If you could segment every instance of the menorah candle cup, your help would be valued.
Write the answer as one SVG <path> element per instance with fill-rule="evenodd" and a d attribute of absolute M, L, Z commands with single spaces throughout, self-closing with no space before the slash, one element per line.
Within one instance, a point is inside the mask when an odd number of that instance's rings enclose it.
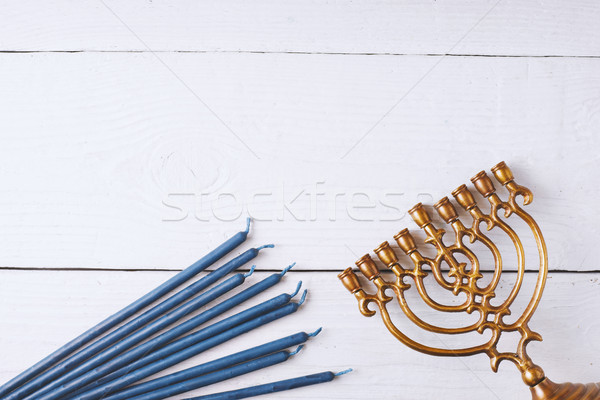
<path fill-rule="evenodd" d="M 338 277 L 341 281 L 345 288 L 351 293 L 355 293 L 362 289 L 358 278 L 354 271 L 349 267 L 338 275 Z"/>
<path fill-rule="evenodd" d="M 502 161 L 495 166 L 490 169 L 494 175 L 496 179 L 500 184 L 504 186 L 510 182 L 514 181 L 514 177 L 512 172 L 508 166 Z"/>
<path fill-rule="evenodd" d="M 475 187 L 482 196 L 486 198 L 493 194 L 495 190 L 493 183 L 485 171 L 481 171 L 471 179 L 471 181 Z"/>
<path fill-rule="evenodd" d="M 405 228 L 395 235 L 394 238 L 400 248 L 405 254 L 410 255 L 417 250 L 414 239 L 407 228 Z"/>
<path fill-rule="evenodd" d="M 369 254 L 366 254 L 357 261 L 356 264 L 365 277 L 371 281 L 374 280 L 380 276 L 380 272 L 377 266 L 374 261 Z"/>
<path fill-rule="evenodd" d="M 450 224 L 457 220 L 458 220 L 458 215 L 454 207 L 449 200 L 448 197 L 444 197 L 435 204 L 434 203 L 434 207 L 440 216 L 446 223 Z"/>
<path fill-rule="evenodd" d="M 381 262 L 390 268 L 398 263 L 398 259 L 396 254 L 387 241 L 384 242 L 378 247 L 374 250 L 375 253 Z"/>
<path fill-rule="evenodd" d="M 536 222 L 515 200 L 520 195 L 525 206 L 532 201 L 531 191 L 515 182 L 513 174 L 505 163 L 501 162 L 492 168 L 493 177 L 508 190 L 508 199 L 504 200 L 496 193 L 494 183 L 485 171 L 481 171 L 471 179 L 473 186 L 489 205 L 489 212 L 482 211 L 470 190 L 463 184 L 452 192 L 454 199 L 468 214 L 469 223 L 465 225 L 449 198 L 445 197 L 435 204 L 434 208 L 445 223 L 452 226 L 454 244 L 442 239 L 447 231 L 434 227 L 430 215 L 420 202 L 409 211 L 409 215 L 426 234 L 425 244 L 435 247 L 436 255 L 429 257 L 420 252 L 410 231 L 404 228 L 394 237 L 400 249 L 409 256 L 414 265 L 414 269 L 402 269 L 394 252 L 387 241 L 375 249 L 375 255 L 399 277 L 395 282 L 381 281 L 379 270 L 369 254 L 364 256 L 356 263 L 361 271 L 375 286 L 375 294 L 363 289 L 356 275 L 349 268 L 339 275 L 344 286 L 353 293 L 358 301 L 360 313 L 372 317 L 378 310 L 387 329 L 400 341 L 412 349 L 431 355 L 452 357 L 485 354 L 490 358 L 492 370 L 496 372 L 500 363 L 505 360 L 513 362 L 520 371 L 523 380 L 531 389 L 533 400 L 600 400 L 600 384 L 557 384 L 546 378 L 543 370 L 532 361 L 526 351 L 526 346 L 532 341 L 541 341 L 541 336 L 530 329 L 529 322 L 541 299 L 548 272 L 548 254 L 542 234 Z M 519 295 L 525 271 L 525 250 L 519 234 L 508 223 L 518 218 L 526 224 L 535 239 L 539 255 L 539 268 L 536 286 L 522 314 L 511 322 L 504 321 L 504 317 L 511 314 L 511 307 Z M 471 346 L 460 348 L 437 348 L 421 344 L 403 333 L 394 323 L 394 316 L 387 308 L 387 304 L 394 299 L 384 293 L 389 289 L 397 297 L 400 308 L 407 318 L 420 328 L 438 334 L 456 335 L 477 333 L 482 336 L 471 335 L 469 340 L 480 340 Z M 480 314 L 478 321 L 470 325 L 448 328 L 427 323 L 419 317 L 405 300 L 404 291 L 415 287 L 427 306 L 440 313 Z M 513 274 L 515 282 L 510 293 L 501 298 L 496 290 L 501 280 L 503 252 L 512 247 L 500 247 L 479 228 L 483 222 L 489 230 L 502 233 L 513 242 L 517 260 L 517 273 Z M 423 267 L 430 269 L 435 283 L 456 296 L 465 292 L 466 300 L 459 304 L 443 304 L 431 298 L 425 288 L 423 279 L 427 274 Z M 489 283 L 480 286 L 482 258 L 468 247 L 477 241 L 493 255 L 493 276 Z M 497 346 L 503 334 L 509 332 L 521 335 L 515 351 L 500 351 Z M 415 285 L 405 284 L 404 279 L 412 279 Z M 482 335 L 490 330 L 492 335 Z"/>
<path fill-rule="evenodd" d="M 431 223 L 431 218 L 422 203 L 417 203 L 413 208 L 408 211 L 409 214 L 417 225 L 421 228 L 425 227 Z"/>
<path fill-rule="evenodd" d="M 467 211 L 471 210 L 477 206 L 477 204 L 472 194 L 465 184 L 464 184 L 456 188 L 452 193 L 452 195 L 460 206 Z"/>

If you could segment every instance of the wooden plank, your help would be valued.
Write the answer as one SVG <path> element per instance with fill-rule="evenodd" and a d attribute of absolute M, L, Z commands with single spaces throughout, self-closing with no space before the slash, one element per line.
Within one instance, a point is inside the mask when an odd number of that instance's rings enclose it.
<path fill-rule="evenodd" d="M 160 56 L 172 73 L 151 54 L 3 54 L 0 111 L 3 123 L 0 210 L 1 266 L 31 268 L 183 268 L 243 226 L 246 214 L 256 219 L 249 246 L 275 242 L 280 248 L 259 261 L 259 268 L 280 268 L 295 260 L 308 269 L 342 269 L 404 227 L 417 228 L 404 211 L 419 201 L 432 204 L 480 170 L 504 159 L 514 169 L 518 182 L 533 189 L 536 197 L 529 210 L 542 227 L 550 252 L 551 269 L 592 270 L 597 268 L 590 255 L 600 217 L 594 210 L 599 194 L 598 132 L 600 128 L 600 60 L 580 59 L 451 58 L 409 57 L 398 59 L 388 57 L 225 54 L 164 54 Z M 529 254 L 536 260 L 532 239 L 525 239 Z"/>
<path fill-rule="evenodd" d="M 594 0 L 528 2 L 468 1 L 430 2 L 414 1 L 391 2 L 381 1 L 348 1 L 324 3 L 258 1 L 250 3 L 237 0 L 196 2 L 192 1 L 81 1 L 76 4 L 64 0 L 53 3 L 52 7 L 40 7 L 36 1 L 5 2 L 0 9 L 4 19 L 0 32 L 0 46 L 2 50 L 32 51 L 90 50 L 113 51 L 223 51 L 435 54 L 599 56 L 600 31 L 597 24 L 600 19 L 600 5 Z"/>
<path fill-rule="evenodd" d="M 502 366 L 498 374 L 492 374 L 486 356 L 457 359 L 441 359 L 419 354 L 403 346 L 388 334 L 378 316 L 368 319 L 358 314 L 353 297 L 342 288 L 333 273 L 316 272 L 308 273 L 291 271 L 279 286 L 260 297 L 256 302 L 293 289 L 299 278 L 309 290 L 308 301 L 296 314 L 209 351 L 167 371 L 171 372 L 231 353 L 253 345 L 303 330 L 311 331 L 322 325 L 325 329 L 318 337 L 310 341 L 302 352 L 282 366 L 249 375 L 196 393 L 204 393 L 228 389 L 330 369 L 336 371 L 353 366 L 354 372 L 334 383 L 277 395 L 276 398 L 346 399 L 363 397 L 368 394 L 383 399 L 429 399 L 433 398 L 466 399 L 492 398 L 526 400 L 530 397 L 515 368 L 507 364 Z M 0 337 L 0 381 L 5 381 L 60 345 L 169 277 L 173 272 L 61 271 L 0 271 L 0 327 L 4 333 Z M 600 375 L 600 366 L 597 361 L 600 351 L 596 338 L 600 335 L 598 296 L 599 274 L 550 274 L 543 300 L 531 324 L 531 328 L 544 335 L 544 343 L 532 343 L 529 347 L 532 357 L 553 380 L 596 381 Z M 507 274 L 500 286 L 509 285 L 515 274 Z M 256 273 L 247 283 L 255 282 L 264 277 L 266 273 Z M 536 276 L 527 274 L 526 283 Z M 526 284 L 523 295 L 531 288 Z M 416 305 L 418 312 L 424 308 Z"/>

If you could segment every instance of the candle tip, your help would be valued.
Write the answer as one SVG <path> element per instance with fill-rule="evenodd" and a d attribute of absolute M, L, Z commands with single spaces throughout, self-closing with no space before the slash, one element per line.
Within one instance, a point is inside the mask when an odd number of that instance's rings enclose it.
<path fill-rule="evenodd" d="M 338 376 L 339 376 L 352 372 L 353 370 L 354 369 L 350 368 L 343 371 L 339 372 L 333 375 Z"/>
<path fill-rule="evenodd" d="M 303 349 L 304 345 L 299 345 L 295 350 L 289 353 L 289 356 L 293 356 L 300 352 Z"/>
<path fill-rule="evenodd" d="M 258 251 L 259 251 L 265 248 L 274 248 L 274 244 L 268 244 L 266 245 L 261 246 L 255 249 L 257 250 Z"/>
<path fill-rule="evenodd" d="M 293 262 L 292 264 L 287 267 L 281 272 L 280 276 L 282 276 L 282 277 L 290 270 L 296 265 L 296 262 Z"/>
<path fill-rule="evenodd" d="M 252 221 L 250 217 L 247 217 L 246 222 L 246 227 L 244 231 L 242 231 L 246 234 L 248 234 L 250 229 L 251 221 Z"/>
<path fill-rule="evenodd" d="M 299 292 L 302 286 L 302 281 L 299 281 L 295 290 L 290 296 L 292 298 L 296 296 Z"/>
<path fill-rule="evenodd" d="M 307 290 L 305 289 L 303 293 L 301 298 L 298 303 L 299 306 L 303 304 L 305 302 L 307 294 Z"/>
<path fill-rule="evenodd" d="M 314 337 L 318 335 L 322 330 L 324 328 L 320 327 L 312 333 L 308 334 L 309 337 Z"/>
<path fill-rule="evenodd" d="M 245 279 L 246 278 L 247 278 L 253 274 L 255 270 L 256 266 L 257 265 L 252 265 L 251 269 L 247 273 L 243 275 Z"/>

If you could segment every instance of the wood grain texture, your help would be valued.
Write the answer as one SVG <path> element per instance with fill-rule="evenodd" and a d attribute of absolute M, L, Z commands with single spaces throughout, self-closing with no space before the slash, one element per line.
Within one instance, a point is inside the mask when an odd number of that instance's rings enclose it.
<path fill-rule="evenodd" d="M 3 123 L 0 172 L 1 266 L 33 268 L 183 268 L 241 227 L 246 214 L 257 218 L 250 246 L 273 242 L 280 246 L 268 268 L 280 268 L 293 259 L 312 269 L 342 269 L 406 226 L 416 228 L 404 212 L 420 200 L 430 205 L 478 172 L 504 159 L 513 169 L 519 183 L 532 188 L 536 200 L 528 209 L 540 224 L 548 242 L 551 269 L 592 271 L 598 268 L 590 253 L 596 244 L 600 215 L 593 211 L 599 196 L 600 59 L 542 58 L 460 58 L 259 54 L 161 54 L 99 53 L 53 54 L 1 54 L 0 117 Z"/>
<path fill-rule="evenodd" d="M 355 368 L 353 373 L 329 384 L 271 396 L 292 399 L 504 399 L 529 400 L 530 395 L 513 366 L 506 364 L 494 375 L 486 357 L 438 359 L 411 351 L 389 336 L 378 316 L 368 319 L 359 314 L 354 300 L 337 281 L 336 273 L 405 227 L 417 229 L 405 212 L 419 200 L 430 205 L 479 171 L 505 159 L 520 183 L 534 190 L 534 203 L 527 208 L 539 223 L 548 243 L 551 270 L 570 271 L 550 274 L 545 295 L 531 325 L 546 341 L 529 345 L 531 355 L 553 381 L 593 382 L 599 380 L 599 268 L 592 254 L 599 233 L 600 215 L 596 210 L 600 175 L 600 3 L 593 1 L 341 1 L 336 2 L 212 1 L 54 1 L 46 6 L 29 0 L 0 3 L 0 255 L 0 353 L 0 383 L 5 381 L 73 337 L 167 279 L 174 271 L 140 271 L 184 268 L 243 226 L 246 215 L 256 218 L 246 247 L 273 242 L 278 246 L 256 258 L 258 269 L 280 269 L 295 260 L 298 264 L 281 285 L 262 298 L 291 290 L 300 278 L 310 290 L 309 302 L 296 314 L 177 366 L 171 372 L 301 330 L 326 329 L 300 353 L 284 365 L 211 387 L 211 392 L 321 371 Z M 451 345 L 452 339 L 424 335 L 401 323 L 401 328 L 432 345 Z M 534 271 L 535 251 L 531 237 L 525 236 L 527 268 Z M 532 289 L 534 273 L 526 274 L 523 303 Z M 498 290 L 507 292 L 513 274 L 507 273 Z M 507 256 L 505 270 L 514 269 L 514 256 Z M 490 258 L 482 257 L 483 269 L 491 269 Z M 511 246 L 500 242 L 505 255 Z M 266 275 L 258 271 L 252 282 Z"/>
<path fill-rule="evenodd" d="M 0 34 L 0 49 L 24 51 L 96 50 L 107 51 L 224 51 L 431 54 L 456 54 L 538 56 L 600 56 L 598 21 L 600 17 L 600 5 L 594 0 L 565 1 L 452 1 L 442 2 L 404 1 L 398 2 L 380 1 L 296 2 L 259 1 L 250 3 L 241 1 L 120 1 L 106 0 L 102 2 L 87 0 L 74 3 L 62 0 L 53 2 L 51 7 L 40 7 L 36 1 L 4 2 L 0 7 L 0 15 L 4 16 Z"/>
<path fill-rule="evenodd" d="M 404 347 L 387 332 L 378 316 L 369 319 L 360 315 L 353 299 L 338 282 L 334 273 L 291 271 L 282 283 L 248 305 L 293 289 L 299 278 L 309 290 L 308 301 L 296 314 L 220 346 L 169 370 L 175 371 L 302 330 L 311 331 L 322 325 L 325 331 L 309 342 L 303 352 L 283 365 L 242 377 L 195 393 L 199 394 L 229 389 L 326 370 L 338 371 L 350 367 L 356 368 L 354 372 L 330 384 L 279 394 L 275 398 L 306 399 L 348 399 L 363 398 L 368 395 L 382 399 L 406 400 L 439 398 L 458 399 L 530 399 L 530 394 L 513 365 L 503 364 L 498 374 L 492 373 L 486 356 L 457 359 L 436 358 L 420 354 Z M 0 319 L 4 333 L 0 338 L 0 381 L 5 381 L 82 331 L 171 276 L 172 272 L 62 271 L 0 271 Z M 532 356 L 553 380 L 589 382 L 598 380 L 600 365 L 596 362 L 599 356 L 600 314 L 598 310 L 599 274 L 551 274 L 542 303 L 530 326 L 544 336 L 544 343 L 532 343 L 529 347 Z M 248 283 L 255 282 L 267 275 L 258 272 Z M 432 337 L 439 343 L 448 343 L 446 338 Z M 509 283 L 512 274 L 507 274 L 501 285 Z"/>

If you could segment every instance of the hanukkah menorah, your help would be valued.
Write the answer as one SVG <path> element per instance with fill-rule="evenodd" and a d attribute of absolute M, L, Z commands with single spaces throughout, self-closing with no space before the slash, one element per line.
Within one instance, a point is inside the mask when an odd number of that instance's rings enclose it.
<path fill-rule="evenodd" d="M 463 222 L 452 202 L 446 196 L 433 206 L 442 220 L 452 228 L 454 243 L 447 246 L 442 239 L 447 230 L 435 226 L 430 215 L 420 202 L 409 211 L 410 216 L 426 234 L 425 242 L 435 247 L 435 256 L 429 257 L 420 252 L 411 233 L 405 228 L 393 237 L 398 246 L 411 260 L 412 266 L 402 266 L 395 251 L 387 241 L 374 250 L 378 258 L 396 276 L 394 281 L 384 280 L 375 261 L 367 254 L 355 262 L 360 271 L 377 289 L 373 295 L 364 290 L 356 273 L 350 267 L 338 275 L 342 283 L 357 298 L 360 312 L 369 317 L 377 313 L 368 308 L 370 304 L 375 304 L 387 328 L 397 339 L 412 349 L 435 356 L 468 356 L 483 353 L 490 357 L 492 370 L 496 372 L 503 359 L 513 362 L 521 372 L 523 381 L 529 386 L 534 400 L 596 400 L 600 399 L 600 384 L 557 384 L 546 378 L 543 370 L 532 361 L 526 350 L 528 343 L 542 340 L 541 335 L 530 329 L 529 322 L 540 301 L 548 273 L 548 260 L 547 249 L 540 229 L 535 221 L 517 202 L 517 197 L 522 197 L 524 206 L 531 203 L 533 196 L 530 190 L 516 183 L 512 173 L 505 163 L 501 162 L 491 169 L 495 179 L 508 191 L 508 199 L 504 200 L 497 194 L 493 181 L 483 170 L 471 179 L 477 192 L 489 202 L 490 211 L 486 214 L 478 205 L 472 192 L 464 184 L 453 191 L 452 196 L 469 217 L 469 224 Z M 418 327 L 433 333 L 457 335 L 475 332 L 481 334 L 489 330 L 492 336 L 485 343 L 467 347 L 450 349 L 430 347 L 410 338 L 395 325 L 387 306 L 393 299 L 387 290 L 394 292 L 402 312 Z M 512 218 L 525 222 L 535 238 L 539 255 L 539 270 L 533 295 L 521 315 L 513 322 L 505 322 L 505 317 L 511 314 L 511 307 L 519 295 L 525 272 L 525 248 L 520 237 L 507 221 Z M 494 306 L 490 301 L 495 298 L 503 270 L 503 258 L 498 246 L 481 229 L 485 225 L 488 231 L 497 230 L 509 237 L 516 251 L 517 269 L 516 278 L 512 289 L 502 304 Z M 411 287 L 410 280 L 427 306 L 442 313 L 465 313 L 478 315 L 477 321 L 467 326 L 447 328 L 434 325 L 420 318 L 409 306 L 405 294 Z M 443 304 L 433 299 L 423 281 L 430 273 L 440 287 L 456 296 L 466 294 L 466 300 L 458 304 Z M 481 285 L 483 274 L 480 259 L 469 246 L 478 242 L 488 249 L 494 258 L 493 275 L 488 285 Z M 498 344 L 502 334 L 516 331 L 520 338 L 515 352 L 499 351 Z"/>

